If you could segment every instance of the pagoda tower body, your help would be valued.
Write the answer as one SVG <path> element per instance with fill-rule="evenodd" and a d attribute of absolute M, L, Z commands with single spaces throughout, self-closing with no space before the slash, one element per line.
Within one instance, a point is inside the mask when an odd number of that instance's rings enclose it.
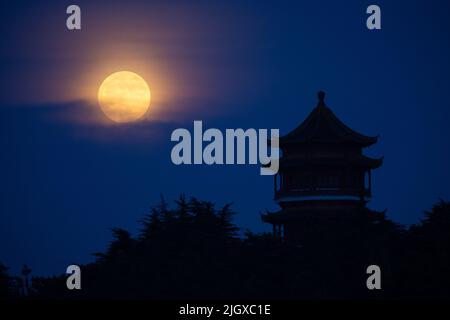
<path fill-rule="evenodd" d="M 316 228 L 318 221 L 343 221 L 354 218 L 362 209 L 366 209 L 366 204 L 371 196 L 371 170 L 380 167 L 383 159 L 374 159 L 363 155 L 363 149 L 377 143 L 377 137 L 369 137 L 356 132 L 348 127 L 335 116 L 331 109 L 326 106 L 324 101 L 325 93 L 319 92 L 317 105 L 303 122 L 295 129 L 286 135 L 279 138 L 279 145 L 281 153 L 279 171 L 274 177 L 274 198 L 282 210 L 261 215 L 262 220 L 273 225 L 274 236 L 279 239 L 295 242 L 302 242 L 310 234 L 316 232 L 313 237 L 317 238 L 320 228 Z"/>

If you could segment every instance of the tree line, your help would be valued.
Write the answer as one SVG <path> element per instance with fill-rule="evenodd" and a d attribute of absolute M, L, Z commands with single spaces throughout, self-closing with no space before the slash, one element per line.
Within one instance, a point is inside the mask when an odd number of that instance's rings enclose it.
<path fill-rule="evenodd" d="M 369 299 L 398 298 L 450 298 L 450 203 L 442 200 L 435 204 L 418 224 L 407 227 L 395 223 L 388 219 L 384 213 L 361 208 L 350 217 L 333 219 L 311 218 L 304 230 L 308 235 L 303 243 L 288 243 L 274 239 L 271 233 L 242 232 L 233 222 L 234 212 L 230 204 L 218 208 L 211 202 L 182 196 L 170 207 L 163 199 L 142 220 L 138 236 L 134 237 L 126 230 L 119 228 L 112 229 L 112 240 L 105 251 L 96 253 L 94 262 L 82 266 L 82 290 L 68 290 L 66 286 L 67 275 L 48 277 L 28 277 L 29 271 L 24 268 L 22 277 L 9 277 L 6 267 L 0 264 L 0 297 L 89 299 L 94 298 L 208 299 L 232 298 L 271 299 Z M 374 263 L 381 268 L 382 290 L 368 290 L 366 286 L 366 267 Z"/>

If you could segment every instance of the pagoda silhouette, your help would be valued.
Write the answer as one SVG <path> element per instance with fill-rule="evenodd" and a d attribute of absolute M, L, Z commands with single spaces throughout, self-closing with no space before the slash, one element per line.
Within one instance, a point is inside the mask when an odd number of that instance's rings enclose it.
<path fill-rule="evenodd" d="M 308 237 L 319 238 L 321 232 L 327 232 L 336 226 L 345 224 L 347 219 L 357 219 L 361 212 L 367 212 L 366 205 L 371 196 L 371 170 L 382 166 L 383 158 L 376 159 L 365 156 L 362 150 L 378 142 L 378 136 L 373 137 L 364 135 L 354 131 L 337 118 L 329 107 L 325 103 L 325 93 L 321 90 L 318 94 L 318 104 L 301 124 L 287 135 L 280 137 L 279 146 L 281 153 L 278 173 L 274 177 L 274 199 L 282 209 L 276 212 L 268 212 L 261 216 L 262 220 L 273 225 L 273 235 L 277 239 L 293 242 L 306 242 Z"/>

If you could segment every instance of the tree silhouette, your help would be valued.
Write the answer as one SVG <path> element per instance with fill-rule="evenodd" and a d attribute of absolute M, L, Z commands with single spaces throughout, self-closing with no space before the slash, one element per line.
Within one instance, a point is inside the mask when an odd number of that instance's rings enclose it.
<path fill-rule="evenodd" d="M 408 267 L 404 271 L 405 295 L 430 298 L 434 297 L 437 298 L 450 297 L 450 277 L 449 273 L 450 267 L 450 202 L 440 200 L 431 210 L 425 212 L 425 218 L 418 224 L 410 227 L 408 235 L 408 249 L 406 259 Z"/>
<path fill-rule="evenodd" d="M 104 253 L 99 253 L 95 262 L 82 267 L 83 291 L 70 291 L 65 288 L 65 275 L 49 278 L 32 278 L 37 297 L 80 298 L 150 298 L 154 299 L 221 298 L 244 298 L 309 299 L 350 298 L 355 299 L 413 297 L 449 297 L 450 243 L 450 203 L 442 201 L 433 207 L 419 224 L 407 229 L 388 220 L 384 212 L 376 212 L 363 208 L 351 213 L 338 213 L 333 217 L 310 217 L 302 230 L 305 234 L 302 243 L 288 243 L 274 239 L 271 234 L 246 232 L 239 236 L 239 229 L 232 221 L 234 213 L 229 204 L 217 209 L 211 202 L 180 196 L 172 208 L 162 199 L 160 204 L 151 208 L 150 213 L 143 218 L 139 235 L 135 239 L 125 230 L 118 228 L 112 229 L 113 239 Z M 366 289 L 366 267 L 372 264 L 380 266 L 382 273 L 382 291 Z"/>
<path fill-rule="evenodd" d="M 7 267 L 0 263 L 0 299 L 4 299 L 11 295 L 11 279 L 8 274 L 7 271 Z"/>

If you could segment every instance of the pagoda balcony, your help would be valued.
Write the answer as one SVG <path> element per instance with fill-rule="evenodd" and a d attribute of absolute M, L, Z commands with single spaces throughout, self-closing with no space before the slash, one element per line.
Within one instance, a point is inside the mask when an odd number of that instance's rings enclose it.
<path fill-rule="evenodd" d="M 295 189 L 285 190 L 281 189 L 276 191 L 274 199 L 277 201 L 290 200 L 297 201 L 310 200 L 316 198 L 318 199 L 322 197 L 324 198 L 331 197 L 348 197 L 357 200 L 362 199 L 360 198 L 366 199 L 371 197 L 371 192 L 370 188 L 366 188 L 336 187 L 337 188 L 329 187 L 318 187 L 314 188 Z"/>

